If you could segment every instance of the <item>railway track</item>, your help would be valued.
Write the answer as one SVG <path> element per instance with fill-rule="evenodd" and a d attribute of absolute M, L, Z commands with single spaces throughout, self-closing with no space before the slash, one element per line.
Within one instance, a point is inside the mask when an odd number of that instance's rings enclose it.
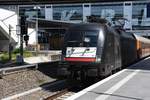
<path fill-rule="evenodd" d="M 53 95 L 50 95 L 44 99 L 42 100 L 64 100 L 78 92 L 87 87 L 87 86 L 80 83 L 76 83 L 72 82 L 71 83 L 69 82 L 66 88 L 64 88 L 61 90 L 52 94 Z"/>
<path fill-rule="evenodd" d="M 60 81 L 53 82 L 46 85 L 44 85 L 40 87 L 35 88 L 27 91 L 25 91 L 21 93 L 14 95 L 4 98 L 0 99 L 3 100 L 64 100 L 73 95 L 77 92 L 78 92 L 75 88 L 71 87 L 72 88 L 68 88 L 68 85 L 66 80 L 58 80 Z"/>
<path fill-rule="evenodd" d="M 66 80 L 60 80 L 58 81 L 52 82 L 48 84 L 35 88 L 31 89 L 27 91 L 25 91 L 21 93 L 10 96 L 2 99 L 3 100 L 32 100 L 30 99 L 35 100 L 40 99 L 44 100 L 43 99 L 48 97 L 50 95 L 54 95 L 58 93 L 60 92 L 58 91 L 64 90 L 62 89 L 67 87 Z"/>
<path fill-rule="evenodd" d="M 33 87 L 35 86 L 39 85 L 37 84 L 30 88 L 26 87 L 28 88 L 24 89 L 20 88 L 23 86 L 24 87 L 22 82 L 17 82 L 17 83 L 14 87 L 14 84 L 11 90 L 11 87 L 6 89 L 5 89 L 7 93 L 6 93 L 2 96 L 3 98 L 0 97 L 1 100 L 40 100 L 38 99 L 43 100 L 63 100 L 67 98 L 77 92 L 72 91 L 69 87 L 68 89 L 68 84 L 66 80 L 58 80 L 60 81 L 55 81 L 51 82 L 38 86 L 40 87 Z M 2 80 L 8 80 L 6 79 L 10 77 L 10 81 L 13 77 L 11 78 L 10 76 L 22 75 L 22 74 L 23 73 L 29 73 L 27 72 L 26 71 L 26 69 L 30 69 L 33 68 L 31 69 L 38 67 L 35 65 L 27 65 L 23 66 L 13 67 L 1 68 L 0 70 L 0 74 L 2 78 L 3 76 Z M 11 91 L 9 92 L 17 90 L 15 91 L 17 92 L 10 93 L 8 96 L 7 94 L 9 90 Z M 32 72 L 34 73 L 32 74 L 37 73 L 35 72 L 39 70 L 28 70 Z M 20 85 L 20 87 L 19 88 L 15 86 L 17 86 Z M 4 92 L 3 88 L 2 91 L 3 92 Z M 25 76 L 21 77 L 23 78 Z M 23 80 L 21 79 L 20 79 L 21 81 Z M 16 89 L 13 88 L 16 87 Z M 25 71 L 25 72 L 24 72 L 21 71 Z M 21 72 L 22 72 L 21 74 L 20 72 Z M 15 80 L 14 82 L 16 82 Z M 6 77 L 3 77 L 4 76 Z"/>
<path fill-rule="evenodd" d="M 25 65 L 14 67 L 12 67 L 0 68 L 0 78 L 3 78 L 3 76 L 15 73 L 21 72 L 31 68 L 33 68 L 37 69 L 38 68 L 38 64 L 33 64 L 31 65 Z"/>
<path fill-rule="evenodd" d="M 55 94 L 54 94 L 50 96 L 43 100 L 63 100 L 69 97 L 74 94 L 76 93 L 68 90 L 70 89 L 65 88 L 67 89 L 64 89 Z"/>
<path fill-rule="evenodd" d="M 56 73 L 57 67 L 55 63 L 54 64 L 52 63 L 50 67 L 49 64 L 39 64 L 38 68 L 37 70 L 36 65 L 32 65 L 18 66 L 8 67 L 0 68 L 0 76 L 1 74 L 0 83 L 0 99 L 4 99 L 6 98 L 13 97 L 15 99 L 14 97 L 16 96 L 20 98 L 23 98 L 29 96 L 30 98 L 30 94 L 28 91 L 32 92 L 31 94 L 36 94 L 35 92 L 37 92 L 37 95 L 39 94 L 44 95 L 42 94 L 46 94 L 45 97 L 46 97 L 50 94 L 47 90 L 49 89 L 45 89 L 47 85 L 48 86 L 52 83 L 56 81 L 57 81 L 57 75 Z M 46 90 L 46 92 L 38 93 L 37 90 L 40 91 L 41 89 Z M 30 99 L 23 99 L 25 100 L 32 100 Z M 22 99 L 18 99 L 21 100 L 23 100 Z M 39 97 L 38 100 L 40 97 L 39 95 Z M 8 99 L 11 100 L 13 99 Z M 36 100 L 38 99 L 33 99 Z"/>

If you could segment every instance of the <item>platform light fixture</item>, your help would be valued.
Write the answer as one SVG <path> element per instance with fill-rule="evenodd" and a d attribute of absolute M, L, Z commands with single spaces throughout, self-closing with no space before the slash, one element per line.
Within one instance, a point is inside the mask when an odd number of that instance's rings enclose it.
<path fill-rule="evenodd" d="M 36 56 L 38 56 L 38 16 L 39 18 L 38 13 L 39 9 L 41 9 L 40 6 L 37 5 L 32 8 L 36 10 L 36 24 L 35 28 L 36 32 Z"/>

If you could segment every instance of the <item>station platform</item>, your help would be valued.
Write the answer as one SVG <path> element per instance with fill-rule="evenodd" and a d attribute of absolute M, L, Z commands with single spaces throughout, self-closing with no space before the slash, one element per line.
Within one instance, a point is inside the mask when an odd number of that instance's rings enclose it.
<path fill-rule="evenodd" d="M 40 63 L 55 62 L 60 61 L 61 57 L 61 51 L 57 50 L 51 50 L 47 51 L 38 51 L 38 56 L 36 56 L 24 58 L 24 62 L 28 64 L 35 64 Z M 32 52 L 33 54 L 34 56 L 36 52 Z"/>
<path fill-rule="evenodd" d="M 150 57 L 148 57 L 144 59 L 133 65 L 128 67 L 129 68 L 124 69 L 121 71 L 106 78 L 83 90 L 68 98 L 67 100 L 150 100 Z"/>

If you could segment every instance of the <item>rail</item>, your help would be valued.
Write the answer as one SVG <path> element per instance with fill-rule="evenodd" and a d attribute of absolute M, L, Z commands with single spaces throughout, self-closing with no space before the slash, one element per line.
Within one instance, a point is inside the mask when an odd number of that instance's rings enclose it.
<path fill-rule="evenodd" d="M 0 78 L 3 78 L 3 76 L 14 73 L 19 72 L 21 72 L 19 71 L 23 69 L 35 67 L 35 69 L 38 69 L 38 64 L 32 64 L 30 65 L 25 65 L 14 67 L 1 68 L 0 71 Z"/>
<path fill-rule="evenodd" d="M 70 89 L 66 88 L 62 90 L 44 99 L 45 100 L 62 100 L 66 99 L 71 96 L 75 94 L 75 92 L 72 92 L 68 90 Z"/>
<path fill-rule="evenodd" d="M 59 92 L 53 95 L 46 98 L 45 100 L 52 100 L 56 99 L 56 98 L 61 96 L 67 93 L 68 93 L 68 89 L 64 89 Z"/>

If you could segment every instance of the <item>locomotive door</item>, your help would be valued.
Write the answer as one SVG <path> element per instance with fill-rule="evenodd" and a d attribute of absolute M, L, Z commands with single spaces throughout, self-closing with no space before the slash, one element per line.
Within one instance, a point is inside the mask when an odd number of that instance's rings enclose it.
<path fill-rule="evenodd" d="M 114 43 L 114 47 L 115 61 L 115 69 L 121 67 L 121 51 L 120 47 L 119 36 L 117 37 L 115 37 Z"/>

